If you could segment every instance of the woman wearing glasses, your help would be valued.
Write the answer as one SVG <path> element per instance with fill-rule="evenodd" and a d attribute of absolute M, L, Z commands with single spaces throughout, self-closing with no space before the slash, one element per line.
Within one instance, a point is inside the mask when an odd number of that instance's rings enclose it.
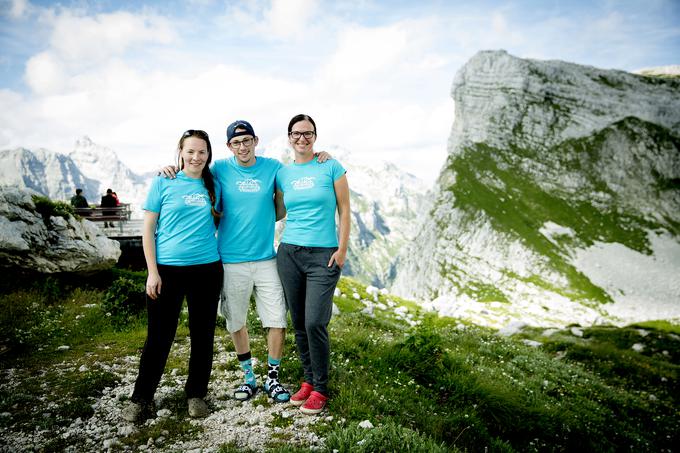
<path fill-rule="evenodd" d="M 334 291 L 346 259 L 350 225 L 350 208 L 349 189 L 345 170 L 336 159 L 321 165 L 315 160 L 313 147 L 318 133 L 314 120 L 307 115 L 300 114 L 292 118 L 288 127 L 289 144 L 294 153 L 294 162 L 280 169 L 277 175 L 277 187 L 282 194 L 287 214 L 286 224 L 277 255 L 277 267 L 295 331 L 296 342 L 304 372 L 304 381 L 299 390 L 289 400 L 305 414 L 317 414 L 325 408 L 328 397 L 328 379 L 330 348 L 327 327 L 331 318 Z M 336 209 L 339 215 L 339 231 L 336 235 Z"/>
<path fill-rule="evenodd" d="M 123 412 L 123 418 L 132 422 L 141 422 L 153 413 L 153 398 L 164 369 L 175 334 L 184 297 L 187 301 L 191 342 L 188 377 L 185 386 L 189 416 L 202 418 L 210 412 L 204 400 L 212 367 L 213 343 L 217 307 L 222 283 L 222 267 L 217 248 L 215 221 L 222 215 L 215 210 L 216 201 L 219 197 L 219 187 L 215 185 L 208 165 L 213 158 L 208 134 L 200 130 L 188 130 L 181 137 L 178 144 L 178 159 L 180 171 L 175 179 L 154 178 L 144 205 L 143 248 L 148 270 L 146 286 L 148 321 L 147 337 L 140 361 L 139 372 L 129 406 Z"/>

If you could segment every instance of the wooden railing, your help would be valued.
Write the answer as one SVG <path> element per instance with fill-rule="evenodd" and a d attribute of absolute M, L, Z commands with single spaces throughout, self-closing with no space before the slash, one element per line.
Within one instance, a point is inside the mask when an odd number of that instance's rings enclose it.
<path fill-rule="evenodd" d="M 122 204 L 116 207 L 104 207 L 98 206 L 87 208 L 75 208 L 76 213 L 80 216 L 92 222 L 108 222 L 120 222 L 119 225 L 122 231 L 122 223 L 130 220 L 131 213 L 130 204 Z"/>

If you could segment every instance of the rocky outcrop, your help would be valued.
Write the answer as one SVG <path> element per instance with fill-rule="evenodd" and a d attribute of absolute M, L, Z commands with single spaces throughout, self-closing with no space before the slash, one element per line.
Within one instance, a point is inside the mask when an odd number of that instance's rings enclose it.
<path fill-rule="evenodd" d="M 97 226 L 86 220 L 77 220 L 73 217 L 49 216 L 44 218 L 36 209 L 32 196 L 36 192 L 7 187 L 0 187 L 0 267 L 15 267 L 42 273 L 69 272 L 86 272 L 106 269 L 115 265 L 121 253 L 119 244 L 103 235 Z"/>
<path fill-rule="evenodd" d="M 632 280 L 621 273 L 626 269 L 664 281 L 666 276 L 680 273 L 680 80 L 656 78 L 556 61 L 523 60 L 501 51 L 477 53 L 456 75 L 452 89 L 456 112 L 449 143 L 449 155 L 434 190 L 434 205 L 413 244 L 404 251 L 392 290 L 406 296 L 427 300 L 441 312 L 499 326 L 521 317 L 529 324 L 558 325 L 573 322 L 588 324 L 606 319 L 613 322 L 613 307 L 626 302 L 630 321 L 655 317 L 647 308 L 661 301 L 678 308 L 668 312 L 680 317 L 680 290 L 672 285 L 655 295 L 625 285 Z M 612 244 L 629 251 L 615 256 L 628 256 L 632 267 L 612 258 Z M 637 266 L 635 262 L 650 262 L 648 269 Z"/>

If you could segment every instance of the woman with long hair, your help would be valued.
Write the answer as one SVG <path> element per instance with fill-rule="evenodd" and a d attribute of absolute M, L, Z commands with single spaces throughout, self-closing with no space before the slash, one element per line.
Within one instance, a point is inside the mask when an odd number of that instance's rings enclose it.
<path fill-rule="evenodd" d="M 223 271 L 217 248 L 216 223 L 221 215 L 215 208 L 219 195 L 219 187 L 214 182 L 209 167 L 213 155 L 208 134 L 200 130 L 188 130 L 182 134 L 177 147 L 180 172 L 174 180 L 158 177 L 153 180 L 144 206 L 143 246 L 148 272 L 146 287 L 148 322 L 147 337 L 140 360 L 139 371 L 130 403 L 123 412 L 123 418 L 132 422 L 139 422 L 154 414 L 153 399 L 164 369 L 175 334 L 183 301 L 186 296 L 188 309 L 191 346 L 187 381 L 184 388 L 190 417 L 205 417 L 209 412 L 205 399 L 212 367 L 213 345 L 217 308 L 222 283 Z"/>

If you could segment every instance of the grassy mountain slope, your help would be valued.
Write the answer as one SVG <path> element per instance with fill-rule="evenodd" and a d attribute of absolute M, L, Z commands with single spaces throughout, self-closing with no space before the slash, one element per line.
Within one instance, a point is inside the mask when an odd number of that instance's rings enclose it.
<path fill-rule="evenodd" d="M 444 188 L 454 195 L 454 207 L 466 212 L 472 220 L 481 213 L 490 220 L 496 230 L 516 238 L 547 261 L 550 268 L 566 277 L 570 285 L 557 289 L 552 282 L 543 281 L 540 275 L 530 276 L 531 280 L 571 298 L 608 302 L 609 297 L 574 268 L 569 259 L 570 249 L 591 246 L 594 241 L 617 242 L 640 252 L 648 252 L 647 230 L 666 230 L 679 235 L 680 218 L 674 208 L 680 207 L 680 180 L 673 171 L 680 171 L 680 140 L 663 128 L 632 118 L 628 118 L 590 137 L 567 141 L 549 153 L 541 153 L 528 149 L 513 148 L 508 150 L 494 148 L 481 144 L 469 148 L 461 155 L 449 159 L 448 169 L 456 174 L 455 184 Z M 571 230 L 574 234 L 550 238 L 541 233 L 541 227 L 548 221 Z M 634 153 L 637 148 L 654 150 L 654 154 Z M 610 160 L 616 152 L 622 161 L 617 165 Z"/>
<path fill-rule="evenodd" d="M 591 281 L 573 263 L 574 251 L 590 247 L 596 242 L 617 243 L 644 254 L 651 253 L 648 234 L 654 232 L 680 236 L 680 138 L 662 127 L 629 116 L 587 137 L 567 140 L 548 150 L 514 145 L 502 149 L 480 143 L 470 144 L 450 156 L 440 178 L 440 190 L 432 216 L 433 226 L 424 230 L 436 241 L 434 258 L 437 277 L 432 280 L 430 293 L 423 296 L 434 298 L 442 288 L 449 288 L 476 301 L 508 303 L 518 282 L 591 306 L 612 301 L 610 295 Z M 520 274 L 516 269 L 523 259 L 512 255 L 512 246 L 521 249 L 528 263 Z M 415 274 L 432 275 L 425 262 Z M 415 241 L 426 244 L 430 242 L 424 235 Z M 549 231 L 551 224 L 557 233 Z"/>

